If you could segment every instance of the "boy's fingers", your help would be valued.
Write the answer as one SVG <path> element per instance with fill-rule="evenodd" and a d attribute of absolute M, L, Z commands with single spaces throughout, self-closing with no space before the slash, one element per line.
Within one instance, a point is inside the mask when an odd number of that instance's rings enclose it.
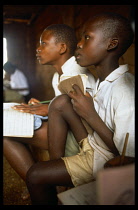
<path fill-rule="evenodd" d="M 68 93 L 69 97 L 73 98 L 71 99 L 75 98 L 74 91 L 71 91 Z"/>
<path fill-rule="evenodd" d="M 72 87 L 74 91 L 71 91 L 67 94 L 73 99 L 75 99 L 77 95 L 83 95 L 83 94 L 81 90 L 78 85 L 74 84 L 73 83 Z"/>
<path fill-rule="evenodd" d="M 40 101 L 34 98 L 31 98 L 28 102 L 28 104 L 36 104 L 40 102 Z"/>
<path fill-rule="evenodd" d="M 89 91 L 88 93 L 87 90 L 85 95 L 88 97 L 92 97 L 91 96 L 89 93 Z"/>
<path fill-rule="evenodd" d="M 29 105 L 37 105 L 39 103 L 37 102 L 32 101 L 27 104 Z"/>
<path fill-rule="evenodd" d="M 82 94 L 82 92 L 78 85 L 74 84 L 73 83 L 72 87 L 75 91 L 77 94 Z"/>

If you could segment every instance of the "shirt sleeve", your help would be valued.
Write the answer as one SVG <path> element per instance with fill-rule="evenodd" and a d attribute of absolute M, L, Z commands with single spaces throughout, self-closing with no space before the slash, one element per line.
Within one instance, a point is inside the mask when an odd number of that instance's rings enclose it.
<path fill-rule="evenodd" d="M 135 153 L 135 134 L 134 130 L 135 126 L 134 120 L 135 118 L 134 114 L 135 114 L 134 106 L 135 108 L 134 101 L 134 88 L 130 84 L 122 87 L 121 85 L 117 87 L 115 94 L 113 98 L 114 104 L 114 135 L 113 139 L 117 148 L 118 149 L 120 154 L 122 154 L 124 144 L 126 135 L 126 133 L 129 133 L 128 144 L 127 143 L 126 154 L 124 155 L 129 156 L 135 156 L 134 151 Z"/>

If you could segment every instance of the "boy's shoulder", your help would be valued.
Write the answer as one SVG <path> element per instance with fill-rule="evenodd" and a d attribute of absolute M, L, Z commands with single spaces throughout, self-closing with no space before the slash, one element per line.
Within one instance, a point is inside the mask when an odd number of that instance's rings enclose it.
<path fill-rule="evenodd" d="M 112 87 L 112 92 L 115 98 L 119 98 L 118 99 L 123 97 L 126 98 L 131 98 L 129 97 L 133 98 L 134 96 L 134 92 L 135 84 L 134 75 L 130 74 L 132 73 L 126 72 L 123 74 L 116 80 L 115 81 Z"/>
<path fill-rule="evenodd" d="M 107 76 L 107 80 L 112 81 L 110 82 L 115 82 L 113 83 L 119 85 L 123 84 L 121 85 L 126 85 L 126 86 L 132 83 L 133 85 L 134 81 L 134 76 L 133 74 L 129 72 L 129 66 L 126 64 L 122 65 L 121 65 L 110 74 Z"/>
<path fill-rule="evenodd" d="M 118 85 L 119 85 L 131 88 L 133 87 L 135 83 L 135 79 L 133 74 L 127 71 L 128 72 L 126 72 L 119 77 L 117 81 Z"/>

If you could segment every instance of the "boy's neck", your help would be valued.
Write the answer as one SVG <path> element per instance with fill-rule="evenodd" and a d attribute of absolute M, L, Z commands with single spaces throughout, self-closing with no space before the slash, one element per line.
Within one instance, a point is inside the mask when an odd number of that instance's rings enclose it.
<path fill-rule="evenodd" d="M 57 63 L 52 67 L 55 67 L 56 70 L 59 75 L 62 75 L 63 74 L 62 69 L 62 67 L 66 61 L 70 59 L 72 56 L 68 56 L 70 55 L 61 57 L 61 59 L 57 62 L 59 63 Z"/>
<path fill-rule="evenodd" d="M 111 66 L 109 62 L 108 64 L 98 67 L 100 66 L 96 67 L 96 72 L 97 70 L 98 77 L 101 83 L 104 79 L 105 80 L 106 77 L 113 71 L 119 67 L 119 63 L 118 62 L 112 63 L 111 62 Z"/>

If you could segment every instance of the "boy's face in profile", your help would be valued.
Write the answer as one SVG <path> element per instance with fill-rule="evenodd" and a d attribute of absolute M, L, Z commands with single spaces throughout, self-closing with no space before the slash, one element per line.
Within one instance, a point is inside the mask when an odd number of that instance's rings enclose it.
<path fill-rule="evenodd" d="M 91 20 L 91 22 L 86 23 L 81 40 L 77 45 L 76 56 L 77 63 L 81 65 L 82 66 L 98 65 L 102 62 L 103 62 L 107 54 L 107 52 L 108 40 L 105 40 L 102 30 L 100 30 L 100 26 L 98 25 L 99 21 L 100 20 Z"/>
<path fill-rule="evenodd" d="M 42 34 L 40 38 L 40 45 L 37 49 L 37 51 L 36 49 L 37 53 L 36 56 L 39 61 L 40 64 L 45 65 L 55 65 L 58 60 L 59 57 L 60 43 L 56 43 L 55 40 L 55 38 L 52 32 L 48 30 L 45 30 Z"/>

